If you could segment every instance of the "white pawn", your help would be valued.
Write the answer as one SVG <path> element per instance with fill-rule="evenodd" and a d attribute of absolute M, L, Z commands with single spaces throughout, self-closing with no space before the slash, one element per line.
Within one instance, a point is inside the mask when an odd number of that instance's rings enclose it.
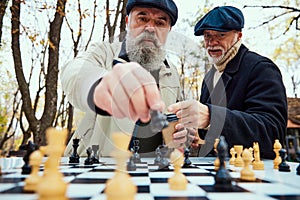
<path fill-rule="evenodd" d="M 182 153 L 177 149 L 176 149 L 171 153 L 170 158 L 170 159 L 174 166 L 174 175 L 168 179 L 169 186 L 171 190 L 186 190 L 187 188 L 187 180 L 184 174 L 180 171 L 182 166 L 184 162 L 184 158 Z"/>
<path fill-rule="evenodd" d="M 233 146 L 230 150 L 230 153 L 231 157 L 229 161 L 229 163 L 230 165 L 234 165 L 235 159 L 235 155 L 236 153 Z"/>
<path fill-rule="evenodd" d="M 244 166 L 240 173 L 241 173 L 240 179 L 242 180 L 249 181 L 254 181 L 256 180 L 255 175 L 253 171 L 254 170 L 251 170 L 249 166 L 252 160 L 252 156 L 251 152 L 247 149 L 244 149 L 243 154 L 242 152 L 242 157 L 244 164 Z"/>
<path fill-rule="evenodd" d="M 279 167 L 279 165 L 282 161 L 281 156 L 280 158 L 279 152 L 282 147 L 282 146 L 279 141 L 280 140 L 276 139 L 274 144 L 273 147 L 275 149 L 273 149 L 276 155 L 276 156 L 273 162 L 274 166 L 273 167 L 274 169 L 278 169 Z"/>

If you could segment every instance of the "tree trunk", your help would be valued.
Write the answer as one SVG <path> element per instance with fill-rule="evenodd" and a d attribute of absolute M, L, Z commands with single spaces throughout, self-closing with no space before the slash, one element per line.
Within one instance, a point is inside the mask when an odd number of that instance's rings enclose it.
<path fill-rule="evenodd" d="M 65 8 L 66 0 L 57 0 L 57 4 L 56 11 L 54 19 L 50 24 L 49 40 L 50 42 L 48 50 L 49 50 L 48 69 L 47 68 L 46 82 L 45 103 L 44 112 L 41 119 L 41 131 L 38 133 L 41 134 L 41 142 L 43 145 L 46 144 L 46 137 L 45 133 L 46 129 L 52 126 L 54 120 L 57 112 L 57 99 L 58 93 L 57 95 L 58 76 L 59 68 L 58 70 L 59 56 L 60 34 L 64 16 L 65 16 Z"/>
<path fill-rule="evenodd" d="M 5 9 L 6 11 L 7 5 L 9 0 L 0 0 L 0 45 L 1 47 L 2 34 L 3 20 L 5 13 Z"/>

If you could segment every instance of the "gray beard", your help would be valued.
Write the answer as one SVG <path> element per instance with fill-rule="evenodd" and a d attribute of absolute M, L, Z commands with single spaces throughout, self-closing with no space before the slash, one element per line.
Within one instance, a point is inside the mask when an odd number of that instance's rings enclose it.
<path fill-rule="evenodd" d="M 139 63 L 142 66 L 147 70 L 150 71 L 154 71 L 160 69 L 162 64 L 165 59 L 166 55 L 166 51 L 165 50 L 154 35 L 146 31 L 141 34 L 137 37 L 135 38 L 131 37 L 129 32 L 126 36 L 126 50 L 130 61 Z M 149 46 L 149 45 L 143 43 L 143 38 L 150 38 L 154 41 L 154 45 Z"/>

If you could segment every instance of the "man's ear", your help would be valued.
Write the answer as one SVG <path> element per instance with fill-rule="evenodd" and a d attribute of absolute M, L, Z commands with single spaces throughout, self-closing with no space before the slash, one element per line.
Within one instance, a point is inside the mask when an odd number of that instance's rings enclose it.
<path fill-rule="evenodd" d="M 127 26 L 128 24 L 129 16 L 128 15 L 125 17 L 125 22 Z"/>

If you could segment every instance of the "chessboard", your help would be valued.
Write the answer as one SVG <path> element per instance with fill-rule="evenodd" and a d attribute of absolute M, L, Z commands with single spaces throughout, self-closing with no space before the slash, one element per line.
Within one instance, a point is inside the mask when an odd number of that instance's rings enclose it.
<path fill-rule="evenodd" d="M 154 158 L 142 158 L 140 163 L 136 163 L 137 170 L 128 172 L 138 191 L 134 199 L 149 200 L 163 200 L 172 199 L 176 200 L 205 199 L 223 199 L 244 199 L 242 200 L 251 199 L 288 199 L 295 200 L 300 199 L 300 176 L 296 174 L 296 169 L 299 163 L 289 163 L 291 172 L 281 172 L 273 168 L 273 160 L 264 160 L 265 166 L 265 170 L 255 170 L 256 181 L 250 182 L 240 180 L 240 175 L 241 167 L 235 167 L 226 162 L 226 166 L 233 180 L 233 188 L 229 191 L 222 191 L 214 187 L 214 177 L 216 173 L 214 167 L 214 162 L 215 158 L 211 157 L 202 158 L 196 157 L 191 157 L 192 165 L 181 169 L 188 181 L 187 189 L 180 191 L 170 190 L 167 180 L 175 173 L 171 164 L 168 169 L 160 170 L 157 165 L 154 165 Z M 64 181 L 68 182 L 66 197 L 71 200 L 78 200 L 91 199 L 96 200 L 107 199 L 104 191 L 107 180 L 113 177 L 116 166 L 113 158 L 100 158 L 100 164 L 84 165 L 84 158 L 80 158 L 80 164 L 68 164 L 68 158 L 62 158 L 59 168 L 60 172 L 64 175 Z M 39 198 L 36 193 L 28 193 L 23 191 L 24 181 L 28 175 L 21 175 L 21 169 L 23 162 L 22 158 L 14 157 L 9 158 L 0 158 L 2 169 L 2 175 L 0 175 L 0 200 L 14 200 L 18 199 L 27 200 L 34 200 Z M 43 165 L 40 169 L 41 176 L 43 172 Z"/>

